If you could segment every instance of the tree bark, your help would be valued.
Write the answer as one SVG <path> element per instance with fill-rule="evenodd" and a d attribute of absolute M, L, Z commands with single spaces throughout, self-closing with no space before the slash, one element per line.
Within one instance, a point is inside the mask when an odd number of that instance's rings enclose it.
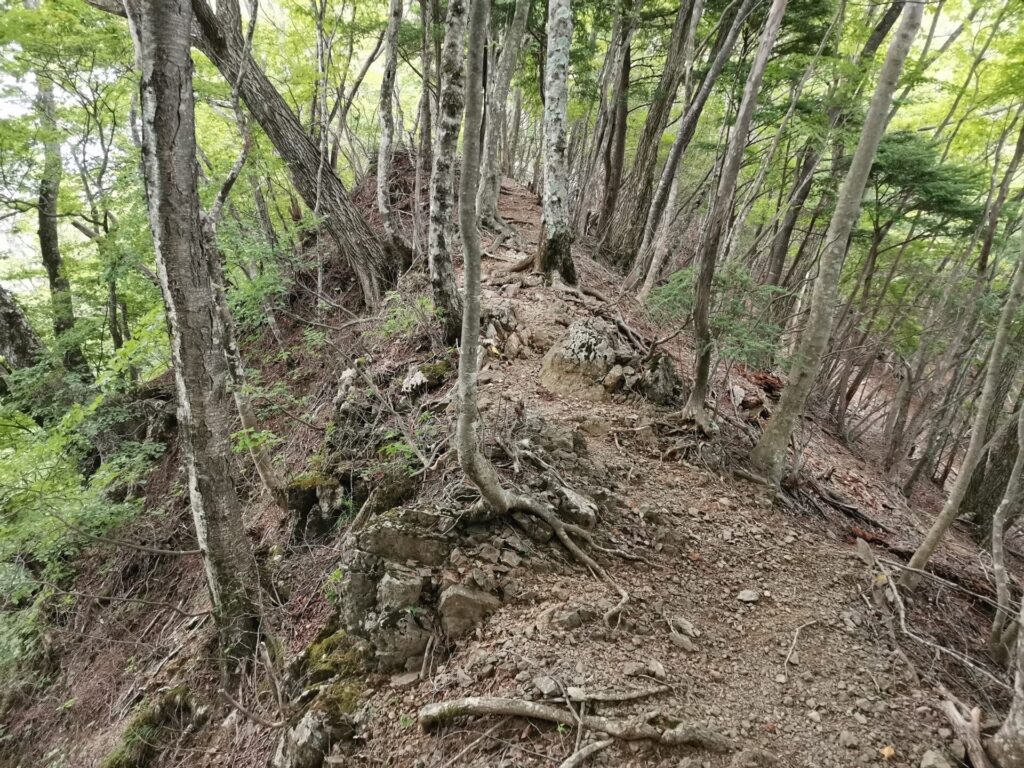
<path fill-rule="evenodd" d="M 456 152 L 465 99 L 464 44 L 466 33 L 466 0 L 450 0 L 447 11 L 446 28 L 439 71 L 440 83 L 440 97 L 437 132 L 430 182 L 430 204 L 428 234 L 428 263 L 434 303 L 440 313 L 446 339 L 451 343 L 458 338 L 463 311 L 462 304 L 455 282 L 450 242 Z"/>
<path fill-rule="evenodd" d="M 704 402 L 708 389 L 713 353 L 713 342 L 710 329 L 710 308 L 713 278 L 720 244 L 732 210 L 737 181 L 766 66 L 780 28 L 788 0 L 773 0 L 760 39 L 756 55 L 748 74 L 727 149 L 714 200 L 708 216 L 708 224 L 699 254 L 699 271 L 695 289 L 696 294 L 693 313 L 694 341 L 696 352 L 694 383 L 683 411 L 703 427 L 705 421 Z M 737 28 L 742 24 L 744 8 L 740 10 L 734 23 Z"/>
<path fill-rule="evenodd" d="M 853 159 L 840 189 L 819 262 L 819 271 L 812 293 L 809 314 L 795 351 L 789 374 L 789 380 L 779 404 L 751 455 L 751 463 L 773 483 L 780 482 L 784 470 L 787 446 L 816 376 L 830 335 L 840 273 L 850 235 L 859 217 L 866 182 L 886 125 L 887 116 L 903 66 L 921 23 L 923 9 L 919 3 L 912 3 L 905 8 L 901 24 L 889 47 L 870 105 Z"/>
<path fill-rule="evenodd" d="M 377 205 L 383 220 L 386 233 L 395 247 L 407 247 L 401 240 L 391 203 L 390 180 L 394 147 L 394 138 L 395 126 L 392 106 L 394 99 L 398 54 L 398 34 L 403 11 L 403 0 L 390 0 L 388 23 L 386 27 L 384 69 L 379 97 L 380 136 L 377 169 Z"/>
<path fill-rule="evenodd" d="M 569 197 L 566 156 L 566 125 L 567 121 L 569 58 L 573 24 L 570 0 L 548 0 L 547 45 L 545 73 L 543 131 L 544 176 L 542 201 L 543 205 L 541 234 L 535 261 L 535 268 L 546 275 L 556 270 L 566 283 L 575 284 L 577 279 L 571 251 L 572 235 L 569 223 Z"/>
<path fill-rule="evenodd" d="M 239 500 L 234 486 L 230 434 L 230 400 L 224 329 L 217 306 L 215 257 L 203 236 L 197 184 L 194 103 L 189 35 L 192 13 L 188 0 L 163 0 L 126 7 L 138 61 L 143 122 L 143 169 L 159 276 L 171 333 L 171 348 L 178 403 L 178 417 L 189 478 L 190 502 L 219 636 L 224 677 L 232 678 L 255 647 L 259 631 L 259 589 L 255 563 L 243 527 Z"/>
<path fill-rule="evenodd" d="M 43 351 L 42 343 L 28 321 L 13 295 L 0 284 L 0 375 L 31 366 L 37 363 Z"/>
<path fill-rule="evenodd" d="M 486 112 L 487 116 L 484 139 L 480 184 L 477 194 L 477 212 L 482 224 L 503 228 L 498 209 L 498 201 L 502 176 L 499 152 L 502 132 L 506 119 L 506 106 L 512 78 L 519 55 L 529 10 L 529 0 L 516 0 L 512 20 L 502 42 L 502 47 L 487 94 Z"/>

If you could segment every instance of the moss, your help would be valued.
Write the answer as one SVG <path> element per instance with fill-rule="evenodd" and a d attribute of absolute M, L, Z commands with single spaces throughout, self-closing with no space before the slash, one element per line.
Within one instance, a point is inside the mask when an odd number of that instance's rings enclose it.
<path fill-rule="evenodd" d="M 442 360 L 437 362 L 423 364 L 418 367 L 418 371 L 426 378 L 428 386 L 433 387 L 437 386 L 442 383 L 451 371 L 452 366 L 450 362 L 446 360 Z"/>
<path fill-rule="evenodd" d="M 328 487 L 333 488 L 338 486 L 339 482 L 336 477 L 318 472 L 312 471 L 307 471 L 297 475 L 290 480 L 288 484 L 288 489 L 300 491 L 313 490 L 319 487 Z"/>
<path fill-rule="evenodd" d="M 362 688 L 361 684 L 351 681 L 343 681 L 328 686 L 320 692 L 312 706 L 314 710 L 323 712 L 331 722 L 336 723 L 343 722 L 356 711 Z"/>
<path fill-rule="evenodd" d="M 165 692 L 156 700 L 140 708 L 126 727 L 117 746 L 101 763 L 101 768 L 142 768 L 152 762 L 160 750 L 164 739 L 173 731 L 180 730 L 192 713 L 192 706 L 187 687 L 179 686 Z"/>
<path fill-rule="evenodd" d="M 312 644 L 307 651 L 306 677 L 312 682 L 320 682 L 335 677 L 339 677 L 344 680 L 360 676 L 365 670 L 365 642 L 352 637 L 342 630 Z"/>

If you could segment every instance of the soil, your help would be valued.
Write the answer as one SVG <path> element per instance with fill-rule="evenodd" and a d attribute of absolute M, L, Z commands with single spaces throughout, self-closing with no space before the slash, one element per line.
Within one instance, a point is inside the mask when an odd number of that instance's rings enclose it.
<path fill-rule="evenodd" d="M 653 715 L 708 726 L 747 748 L 765 749 L 782 767 L 918 766 L 926 749 L 945 752 L 952 766 L 958 750 L 939 705 L 939 684 L 993 715 L 1006 710 L 1008 674 L 988 658 L 985 645 L 993 592 L 987 558 L 963 529 L 954 529 L 934 563 L 955 584 L 932 580 L 906 601 L 904 629 L 898 606 L 886 605 L 880 569 L 895 570 L 922 535 L 942 495 L 925 481 L 909 507 L 880 475 L 871 443 L 848 446 L 810 419 L 806 425 L 805 471 L 864 515 L 858 519 L 831 505 L 779 500 L 764 487 L 731 475 L 756 429 L 732 418 L 731 386 L 760 391 L 742 371 L 716 384 L 721 433 L 708 437 L 674 427 L 675 410 L 622 394 L 597 402 L 552 392 L 538 384 L 543 351 L 526 345 L 519 357 L 491 356 L 480 391 L 485 422 L 520 412 L 573 428 L 585 441 L 587 462 L 605 496 L 595 531 L 597 541 L 644 558 L 638 561 L 602 554 L 597 558 L 631 597 L 624 615 L 606 625 L 601 617 L 618 595 L 555 544 L 532 542 L 506 520 L 464 545 L 463 571 L 489 567 L 487 544 L 504 554 L 514 539 L 522 548 L 504 571 L 506 603 L 472 633 L 427 658 L 424 677 L 410 684 L 379 673 L 368 677 L 362 734 L 329 764 L 360 766 L 552 766 L 599 737 L 574 728 L 508 717 L 460 718 L 427 732 L 416 721 L 425 704 L 468 696 L 495 696 L 557 700 L 571 687 L 618 695 L 667 685 L 667 691 L 624 703 L 589 703 L 586 713 L 630 719 Z M 174 737 L 152 764 L 168 766 L 252 766 L 265 764 L 277 737 L 272 728 L 230 712 L 217 696 L 211 622 L 203 615 L 207 597 L 195 559 L 121 553 L 115 579 L 101 549 L 82 568 L 75 590 L 160 601 L 161 605 L 80 599 L 57 638 L 51 683 L 8 713 L 0 766 L 95 766 L 114 747 L 138 701 L 184 682 L 210 710 L 205 726 Z M 330 583 L 339 558 L 338 540 L 290 546 L 287 526 L 247 468 L 249 528 L 258 553 L 274 559 L 282 604 L 268 608 L 287 657 L 299 654 L 331 620 Z M 506 181 L 500 202 L 503 215 L 519 233 L 485 257 L 485 305 L 507 301 L 534 336 L 556 341 L 573 321 L 593 315 L 595 304 L 528 275 L 509 276 L 505 268 L 535 248 L 540 215 L 535 195 Z M 337 376 L 360 349 L 352 330 L 328 335 L 334 350 L 355 350 L 352 355 L 304 351 L 299 332 L 288 330 L 295 343 L 289 364 L 262 364 L 264 383 L 286 379 L 306 400 L 268 415 L 289 472 L 300 472 L 320 447 Z M 162 518 L 134 523 L 118 534 L 188 548 L 188 512 L 172 487 L 176 456 L 170 451 L 154 476 L 147 499 L 168 499 Z M 734 756 L 620 740 L 590 759 L 593 766 L 728 766 Z M 622 279 L 588 258 L 592 242 L 574 246 L 581 284 L 609 299 L 604 306 L 650 340 L 674 330 L 654 326 L 631 297 L 617 298 Z M 661 345 L 685 376 L 693 359 L 687 336 L 681 334 Z M 377 349 L 378 365 L 423 353 L 415 343 Z M 870 568 L 858 555 L 857 538 L 869 539 L 876 556 L 893 562 Z M 277 717 L 267 695 L 248 699 L 266 721 Z M 673 625 L 694 627 L 693 636 L 681 641 Z M 578 479 L 569 467 L 563 477 L 571 486 Z"/>

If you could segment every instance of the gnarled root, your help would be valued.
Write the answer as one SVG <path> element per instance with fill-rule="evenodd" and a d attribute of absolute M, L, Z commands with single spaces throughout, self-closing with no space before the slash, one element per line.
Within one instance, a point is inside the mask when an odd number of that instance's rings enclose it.
<path fill-rule="evenodd" d="M 568 710 L 526 700 L 496 697 L 468 697 L 423 706 L 419 713 L 419 723 L 425 730 L 456 717 L 467 716 L 511 716 L 542 720 L 570 726 L 578 726 L 622 740 L 647 740 L 666 746 L 692 746 L 719 753 L 729 752 L 735 749 L 734 742 L 717 732 L 699 725 L 685 723 L 663 729 L 645 722 L 573 713 Z"/>

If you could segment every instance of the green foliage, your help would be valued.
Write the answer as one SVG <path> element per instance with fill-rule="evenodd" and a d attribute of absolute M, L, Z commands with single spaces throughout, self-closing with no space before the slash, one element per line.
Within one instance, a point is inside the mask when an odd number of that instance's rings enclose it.
<path fill-rule="evenodd" d="M 397 338 L 410 338 L 428 329 L 438 313 L 431 298 L 427 296 L 406 297 L 393 290 L 384 297 L 384 317 L 379 326 L 363 333 L 364 337 L 381 342 Z"/>
<path fill-rule="evenodd" d="M 711 331 L 720 358 L 744 363 L 753 368 L 770 367 L 778 352 L 776 345 L 781 329 L 770 321 L 772 299 L 780 294 L 777 289 L 759 283 L 739 264 L 732 262 L 725 265 L 715 274 L 711 315 Z M 693 310 L 694 290 L 694 269 L 688 268 L 674 273 L 665 284 L 652 292 L 648 302 L 648 307 L 655 319 L 664 324 L 678 324 L 688 321 Z M 751 322 L 752 317 L 760 318 L 757 322 Z"/>

